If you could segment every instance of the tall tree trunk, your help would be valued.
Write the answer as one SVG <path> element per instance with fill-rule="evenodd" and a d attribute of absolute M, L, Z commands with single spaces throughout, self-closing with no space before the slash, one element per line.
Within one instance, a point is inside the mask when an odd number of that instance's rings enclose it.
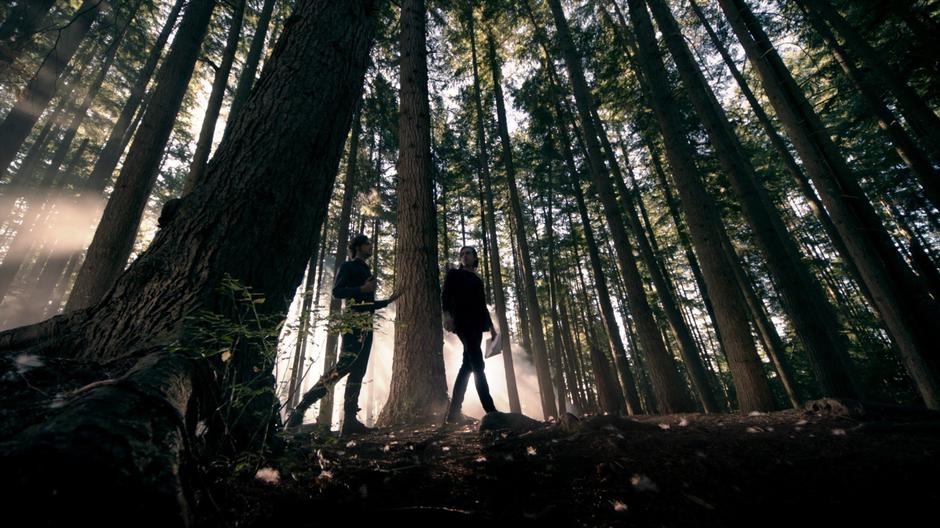
<path fill-rule="evenodd" d="M 929 408 L 940 408 L 940 377 L 935 343 L 940 342 L 940 330 L 934 322 L 940 318 L 940 310 L 935 300 L 931 299 L 902 258 L 851 170 L 826 131 L 821 121 L 792 77 L 758 21 L 743 0 L 718 0 L 720 5 L 762 82 L 765 91 L 792 141 L 864 280 L 891 335 L 901 352 L 902 359 L 920 394 Z"/>
<path fill-rule="evenodd" d="M 555 388 L 558 392 L 558 406 L 555 401 L 556 394 L 552 389 L 552 378 L 548 360 L 548 350 L 542 325 L 541 309 L 538 299 L 528 240 L 525 231 L 525 221 L 520 202 L 515 176 L 515 171 L 501 83 L 501 72 L 495 44 L 492 34 L 488 34 L 488 60 L 491 72 L 496 103 L 498 127 L 502 148 L 502 159 L 505 170 L 511 208 L 516 228 L 515 233 L 517 249 L 521 263 L 520 275 L 524 282 L 524 293 L 526 297 L 526 306 L 532 342 L 532 351 L 538 377 L 543 413 L 546 419 L 550 416 L 560 417 L 558 413 L 564 412 L 564 390 L 560 370 L 556 370 Z M 476 40 L 471 34 L 471 41 Z"/>
<path fill-rule="evenodd" d="M 403 292 L 397 303 L 392 376 L 388 399 L 377 420 L 379 425 L 437 422 L 443 416 L 448 400 L 443 358 L 443 333 L 440 304 L 440 279 L 433 186 L 430 169 L 430 120 L 426 40 L 426 10 L 424 0 L 403 0 L 401 4 L 400 69 L 400 146 L 397 192 L 399 206 L 395 256 L 396 288 Z"/>
<path fill-rule="evenodd" d="M 216 0 L 206 0 L 189 4 L 170 50 L 157 76 L 157 83 L 142 121 L 133 141 L 76 280 L 66 306 L 67 312 L 95 305 L 115 283 L 127 264 L 145 206 L 157 176 L 160 162 L 194 69 L 196 59 L 208 27 Z"/>
<path fill-rule="evenodd" d="M 549 173 L 549 186 L 548 199 L 545 208 L 544 220 L 546 228 L 547 248 L 550 318 L 552 323 L 553 355 L 557 371 L 558 405 L 559 414 L 566 412 L 565 387 L 565 378 L 567 378 L 567 386 L 573 400 L 577 405 L 579 400 L 576 380 L 573 375 L 570 358 L 566 369 L 562 369 L 562 359 L 563 355 L 567 356 L 562 337 L 562 329 L 557 308 L 558 304 L 558 297 L 555 242 L 553 219 L 552 187 L 551 173 Z"/>
<path fill-rule="evenodd" d="M 527 354 L 531 355 L 532 346 L 530 337 L 531 333 L 529 327 L 529 317 L 526 308 L 525 295 L 524 291 L 525 287 L 522 282 L 519 272 L 519 262 L 521 259 L 515 241 L 515 222 L 510 220 L 509 225 L 512 256 L 514 285 L 516 292 L 516 305 L 517 317 L 519 321 L 519 332 L 524 348 Z"/>
<path fill-rule="evenodd" d="M 102 148 L 86 184 L 87 194 L 94 196 L 101 194 L 111 179 L 115 168 L 134 128 L 132 124 L 144 98 L 147 87 L 156 68 L 163 50 L 175 26 L 176 21 L 186 0 L 176 0 L 161 30 L 135 80 L 128 97 L 117 120 L 113 126 L 105 144 Z"/>
<path fill-rule="evenodd" d="M 511 333 L 507 318 L 505 292 L 502 280 L 502 268 L 496 231 L 494 199 L 484 124 L 484 117 L 480 85 L 473 10 L 468 3 L 466 14 L 470 38 L 474 89 L 473 95 L 476 114 L 476 138 L 478 150 L 478 164 L 483 184 L 484 227 L 486 231 L 485 243 L 489 249 L 483 256 L 488 257 L 492 296 L 494 300 L 499 329 L 503 334 L 501 355 L 503 360 L 511 412 L 521 413 L 521 409 L 511 351 Z M 554 404 L 550 377 L 543 377 L 546 373 L 539 370 L 540 365 L 536 359 L 537 376 L 543 414 L 544 418 L 555 415 Z"/>
<path fill-rule="evenodd" d="M 771 321 L 761 300 L 755 292 L 753 283 L 741 264 L 731 267 L 734 273 L 750 313 L 750 319 L 759 338 L 766 354 L 774 366 L 786 395 L 792 407 L 798 410 L 801 406 L 801 401 L 798 394 L 794 375 L 785 356 L 786 348 L 774 325 Z M 728 259 L 735 259 L 736 262 L 740 262 L 730 240 L 723 236 L 722 243 Z"/>
<path fill-rule="evenodd" d="M 358 176 L 358 155 L 361 130 L 361 123 L 362 101 L 360 101 L 353 119 L 353 125 L 350 137 L 343 193 L 343 198 L 337 225 L 336 248 L 333 261 L 334 277 L 340 266 L 346 260 L 353 199 L 355 199 Z M 329 427 L 332 423 L 334 403 L 333 401 L 334 387 L 329 387 L 327 395 L 320 399 L 317 423 Z M 337 348 L 339 336 L 335 333 L 328 333 L 325 342 L 323 374 L 327 373 L 335 364 L 337 360 Z M 328 320 L 340 313 L 342 305 L 342 299 L 331 296 L 328 311 Z M 377 273 L 377 268 L 373 268 L 373 273 Z"/>
<path fill-rule="evenodd" d="M 121 28 L 115 33 L 96 76 L 87 89 L 81 103 L 75 110 L 72 118 L 65 128 L 65 133 L 58 143 L 57 148 L 49 165 L 43 169 L 44 176 L 38 190 L 44 195 L 44 200 L 38 200 L 33 204 L 27 204 L 23 228 L 34 226 L 37 231 L 26 236 L 27 249 L 19 251 L 18 255 L 9 253 L 0 266 L 0 301 L 4 298 L 15 275 L 19 272 L 24 259 L 35 245 L 44 241 L 45 237 L 36 233 L 54 233 L 54 226 L 47 226 L 46 222 L 35 223 L 42 205 L 45 209 L 47 215 L 56 202 L 64 196 L 60 190 L 52 190 L 51 186 L 64 187 L 63 180 L 68 177 L 68 171 L 60 177 L 59 171 L 67 156 L 74 139 L 100 89 L 105 78 L 109 72 L 128 28 L 135 16 L 140 4 L 139 0 Z M 19 234 L 14 240 L 20 238 Z"/>
<path fill-rule="evenodd" d="M 68 106 L 63 100 L 53 112 L 37 135 L 16 172 L 3 187 L 3 194 L 0 198 L 0 218 L 7 222 L 7 234 L 16 229 L 12 226 L 15 222 L 14 207 L 17 200 L 21 197 L 35 200 L 29 191 L 35 186 L 35 177 L 38 172 L 37 168 L 44 162 L 50 144 L 61 132 L 62 127 L 59 123 L 64 112 Z M 67 97 L 71 97 L 71 86 L 67 93 Z"/>
<path fill-rule="evenodd" d="M 580 348 L 575 345 L 574 334 L 576 330 L 572 325 L 568 315 L 566 298 L 567 288 L 562 288 L 560 280 L 557 287 L 562 291 L 559 295 L 558 311 L 561 324 L 562 336 L 570 368 L 573 375 L 573 379 L 576 390 L 576 397 L 575 402 L 581 413 L 591 412 L 593 405 L 588 395 L 589 390 L 587 386 L 582 367 Z"/>
<path fill-rule="evenodd" d="M 653 229 L 644 206 L 626 148 L 621 144 L 625 167 L 631 181 L 632 189 L 628 191 L 622 181 L 617 183 L 623 196 L 631 196 L 627 214 L 635 218 L 636 214 L 633 205 L 637 206 L 643 221 L 641 226 L 638 218 L 630 222 L 635 224 L 634 229 L 643 254 L 646 261 L 662 304 L 662 308 L 679 347 L 679 350 L 697 398 L 706 413 L 721 412 L 709 383 L 703 359 L 704 350 L 694 338 L 690 324 L 682 315 L 675 288 L 664 265 L 664 256 L 657 243 Z"/>
<path fill-rule="evenodd" d="M 681 356 L 685 364 L 696 395 L 703 404 L 704 412 L 716 412 L 717 406 L 711 397 L 700 356 L 690 332 L 679 311 L 668 280 L 661 267 L 645 234 L 643 226 L 638 216 L 632 195 L 626 187 L 623 174 L 602 122 L 594 111 L 594 116 L 601 141 L 629 226 L 639 247 L 639 252 L 651 277 L 665 317 L 679 345 Z M 687 401 L 683 380 L 676 369 L 670 353 L 664 348 L 658 353 L 652 354 L 644 349 L 646 362 L 650 367 L 650 373 L 657 401 L 662 407 L 660 412 L 669 413 L 691 409 L 691 402 Z M 632 172 L 627 158 L 627 171 Z M 662 344 L 668 343 L 667 339 L 661 339 Z M 636 314 L 631 306 L 631 313 Z"/>
<path fill-rule="evenodd" d="M 572 193 L 575 197 L 589 258 L 603 323 L 607 332 L 609 344 L 616 358 L 626 358 L 626 353 L 611 301 L 606 276 L 603 269 L 580 182 L 581 178 L 575 165 L 567 129 L 567 122 L 564 118 L 559 104 L 556 108 L 558 119 L 559 142 L 561 145 L 571 184 Z M 621 381 L 623 391 L 617 399 L 612 391 L 598 391 L 606 400 L 604 405 L 607 412 L 620 413 L 620 409 L 615 411 L 615 399 L 625 403 L 628 415 L 637 414 L 640 410 L 639 400 L 631 373 L 621 364 Z M 594 371 L 597 376 L 607 376 L 602 372 Z"/>
<path fill-rule="evenodd" d="M 102 9 L 109 5 L 106 0 L 84 0 L 69 23 L 59 33 L 53 48 L 46 56 L 38 70 L 18 97 L 14 106 L 0 125 L 0 174 L 4 173 L 14 159 L 17 152 L 54 95 L 61 75 Z"/>
<path fill-rule="evenodd" d="M 485 203 L 483 177 L 482 169 L 479 164 L 479 160 L 477 160 L 477 189 L 478 193 L 480 210 L 479 214 L 480 218 L 480 233 L 483 251 L 483 258 L 482 262 L 484 285 L 485 283 L 485 297 L 487 304 L 491 303 L 493 298 L 492 289 L 492 284 L 491 263 L 489 255 L 489 245 L 487 232 L 486 207 Z"/>
<path fill-rule="evenodd" d="M 783 299 L 785 308 L 802 342 L 817 381 L 825 396 L 855 398 L 861 395 L 853 375 L 855 369 L 848 356 L 848 348 L 835 313 L 816 278 L 811 274 L 766 190 L 758 180 L 756 172 L 725 114 L 695 61 L 668 6 L 661 0 L 647 0 L 672 56 L 688 95 L 711 140 L 724 174 L 728 177 L 750 227 Z"/>
<path fill-rule="evenodd" d="M 844 265 L 859 286 L 871 305 L 875 306 L 874 299 L 865 284 L 840 234 L 803 170 L 799 165 L 784 140 L 759 102 L 725 46 L 714 30 L 695 0 L 689 0 L 691 7 L 709 35 L 711 41 L 723 59 L 731 74 L 765 132 L 778 156 L 804 196 L 811 211 L 823 227 L 835 249 L 842 257 Z"/>
<path fill-rule="evenodd" d="M 660 159 L 660 155 L 657 149 L 653 146 L 652 142 L 648 142 L 647 147 L 650 153 L 654 174 L 656 174 L 659 185 L 664 195 L 664 200 L 674 225 L 687 262 L 706 311 L 716 336 L 718 350 L 727 361 L 726 347 L 718 324 L 714 306 L 711 300 L 698 258 L 694 253 L 690 237 L 685 223 L 682 219 L 671 191 L 672 186 L 668 180 Z"/>
<path fill-rule="evenodd" d="M 246 59 L 240 74 L 237 86 L 230 106 L 223 138 L 231 132 L 233 123 L 248 97 L 254 85 L 257 71 L 263 51 L 270 21 L 276 0 L 264 0 Z"/>
<path fill-rule="evenodd" d="M 295 7 L 293 24 L 286 28 L 229 140 L 223 142 L 203 184 L 181 201 L 176 214 L 98 306 L 33 326 L 0 334 L 2 350 L 29 348 L 101 361 L 146 356 L 116 384 L 96 387 L 59 409 L 54 418 L 21 433 L 1 448 L 14 495 L 9 498 L 37 513 L 44 524 L 79 522 L 112 524 L 133 514 L 164 525 L 183 525 L 188 521 L 187 490 L 177 469 L 186 462 L 181 448 L 196 422 L 178 420 L 213 402 L 209 394 L 219 391 L 212 374 L 198 375 L 208 362 L 165 350 L 176 341 L 198 345 L 190 315 L 206 309 L 225 316 L 229 303 L 218 289 L 228 276 L 263 296 L 265 301 L 254 305 L 258 312 L 283 320 L 287 301 L 300 283 L 322 223 L 355 103 L 359 97 L 382 2 L 331 2 L 300 0 Z M 276 412 L 272 367 L 249 352 L 245 372 L 252 374 L 248 388 L 264 392 L 257 406 L 265 412 L 247 415 L 245 428 L 262 435 Z M 78 510 L 65 505 L 94 503 L 103 493 L 109 497 L 110 508 Z M 36 464 L 42 460 L 62 463 Z"/>
<path fill-rule="evenodd" d="M 722 225 L 718 210 L 708 195 L 694 162 L 694 153 L 684 134 L 678 110 L 653 33 L 652 25 L 643 0 L 630 0 L 628 3 L 639 50 L 637 60 L 649 85 L 650 93 L 646 94 L 665 142 L 667 157 L 673 172 L 696 252 L 699 258 L 706 283 L 715 306 L 717 320 L 727 347 L 727 352 L 735 383 L 740 410 L 744 412 L 773 410 L 775 403 L 752 338 L 746 315 L 746 307 L 730 267 L 737 263 L 728 260 L 721 246 Z"/>
<path fill-rule="evenodd" d="M 313 280 L 316 272 L 317 254 L 313 254 L 307 268 L 306 278 L 303 285 L 301 308 L 298 319 L 298 327 L 293 360 L 291 366 L 287 393 L 285 399 L 288 403 L 288 409 L 292 410 L 297 404 L 305 361 L 305 354 L 307 341 L 310 331 L 310 320 L 313 297 Z"/>
<path fill-rule="evenodd" d="M 581 299 L 580 312 L 585 331 L 594 380 L 597 388 L 599 408 L 608 414 L 621 415 L 624 407 L 636 414 L 642 413 L 634 379 L 626 362 L 626 353 L 619 354 L 601 342 L 595 330 L 595 305 L 589 298 L 579 255 L 575 244 L 575 267 Z M 617 354 L 613 359 L 614 367 L 610 363 L 610 352 Z M 621 373 L 619 385 L 616 369 Z M 625 398 L 628 398 L 634 402 L 628 405 Z M 605 308 L 599 304 L 598 309 L 602 312 Z M 598 304 L 602 297 L 598 291 Z M 569 225 L 573 225 L 570 218 Z"/>
<path fill-rule="evenodd" d="M 216 71 L 192 162 L 182 191 L 183 195 L 188 194 L 192 189 L 203 177 L 209 158 L 216 126 L 228 85 L 228 80 L 237 51 L 243 22 L 246 0 L 236 0 L 232 10 L 230 25 L 220 63 Z"/>
<path fill-rule="evenodd" d="M 72 95 L 83 86 L 82 80 L 95 63 L 98 57 L 101 39 L 95 39 L 91 46 L 84 47 L 78 57 L 67 65 L 60 76 L 65 84 L 64 89 L 60 91 L 57 104 L 52 112 L 47 112 L 48 116 L 39 132 L 15 172 L 9 166 L 7 171 L 10 175 L 9 181 L 3 185 L 3 195 L 0 199 L 0 217 L 12 221 L 10 214 L 17 199 L 24 197 L 30 200 L 31 191 L 37 187 L 39 172 L 37 168 L 44 160 L 51 142 L 60 136 L 64 127 L 62 123 L 64 117 L 75 109 L 75 100 Z M 78 68 L 73 67 L 78 63 Z"/>
<path fill-rule="evenodd" d="M 70 289 L 74 282 L 73 275 L 75 275 L 81 264 L 84 256 L 84 243 L 80 243 L 78 248 L 71 250 L 69 254 L 56 257 L 56 260 L 61 259 L 68 262 L 68 267 L 64 279 L 67 284 L 60 284 L 56 288 L 54 305 L 51 309 L 51 314 L 58 314 L 61 308 L 61 301 L 66 290 Z M 92 184 L 88 179 L 82 182 L 76 182 L 73 187 L 76 194 L 72 196 L 73 204 L 80 204 L 80 198 L 87 195 Z M 136 118 L 130 125 L 124 139 L 128 141 L 139 123 L 143 112 L 139 112 Z M 86 231 L 90 231 L 94 226 L 94 220 L 91 220 L 89 225 Z M 126 141 L 119 149 L 123 151 L 126 146 Z M 101 189 L 97 191 L 99 193 L 104 189 Z"/>
<path fill-rule="evenodd" d="M 603 210 L 610 234 L 614 242 L 621 275 L 627 288 L 627 299 L 631 312 L 636 319 L 642 349 L 649 358 L 654 358 L 653 384 L 665 412 L 688 408 L 688 402 L 676 397 L 676 391 L 670 389 L 676 373 L 674 364 L 670 365 L 661 335 L 652 316 L 639 273 L 627 236 L 625 225 L 619 209 L 598 139 L 599 135 L 592 113 L 594 103 L 585 78 L 580 58 L 574 46 L 566 18 L 559 0 L 549 0 L 556 28 L 556 35 L 565 60 L 574 94 L 593 182 L 603 205 Z"/>

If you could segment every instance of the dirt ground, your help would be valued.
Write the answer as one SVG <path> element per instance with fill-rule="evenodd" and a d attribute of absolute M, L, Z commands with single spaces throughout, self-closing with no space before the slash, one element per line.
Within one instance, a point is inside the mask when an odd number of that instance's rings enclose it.
<path fill-rule="evenodd" d="M 382 522 L 442 522 L 448 525 L 665 526 L 869 525 L 883 516 L 894 526 L 932 525 L 940 500 L 940 487 L 934 481 L 940 462 L 940 422 L 935 417 L 828 408 L 816 411 L 793 410 L 753 415 L 710 415 L 692 414 L 622 418 L 600 416 L 542 424 L 529 431 L 478 431 L 474 425 L 383 430 L 372 434 L 340 438 L 336 433 L 308 432 L 289 436 L 286 450 L 255 473 L 238 476 L 218 470 L 199 494 L 199 522 L 205 526 L 314 526 L 342 519 L 356 526 Z"/>
<path fill-rule="evenodd" d="M 304 433 L 283 436 L 277 454 L 254 464 L 217 463 L 196 472 L 194 511 L 200 527 L 317 526 L 343 520 L 353 527 L 381 523 L 446 523 L 447 527 L 476 525 L 605 526 L 872 526 L 933 526 L 940 504 L 940 486 L 934 481 L 940 467 L 940 413 L 848 403 L 808 409 L 752 415 L 709 415 L 693 414 L 623 418 L 603 416 L 536 424 L 532 429 L 478 430 L 478 426 L 402 428 L 346 438 L 308 426 Z M 0 441 L 53 414 L 63 402 L 113 375 L 72 361 L 19 355 L 0 377 Z"/>

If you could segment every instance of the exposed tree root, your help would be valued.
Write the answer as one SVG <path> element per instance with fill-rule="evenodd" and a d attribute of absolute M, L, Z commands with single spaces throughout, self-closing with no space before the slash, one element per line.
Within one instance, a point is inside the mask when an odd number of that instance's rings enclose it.
<path fill-rule="evenodd" d="M 126 374 L 113 382 L 88 389 L 43 423 L 30 427 L 0 446 L 0 454 L 7 472 L 4 485 L 11 487 L 3 493 L 10 504 L 17 504 L 16 513 L 34 521 L 38 518 L 51 525 L 133 525 L 186 526 L 191 524 L 190 504 L 192 500 L 186 484 L 188 436 L 186 417 L 194 401 L 194 383 L 199 366 L 194 360 L 161 349 L 146 355 Z"/>

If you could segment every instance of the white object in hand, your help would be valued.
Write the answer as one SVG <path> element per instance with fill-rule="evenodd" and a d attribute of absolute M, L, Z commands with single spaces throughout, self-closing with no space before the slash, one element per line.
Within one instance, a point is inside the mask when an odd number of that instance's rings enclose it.
<path fill-rule="evenodd" d="M 496 355 L 501 352 L 501 348 L 502 336 L 500 333 L 496 333 L 494 339 L 493 337 L 487 338 L 484 349 L 484 353 L 485 359 Z"/>

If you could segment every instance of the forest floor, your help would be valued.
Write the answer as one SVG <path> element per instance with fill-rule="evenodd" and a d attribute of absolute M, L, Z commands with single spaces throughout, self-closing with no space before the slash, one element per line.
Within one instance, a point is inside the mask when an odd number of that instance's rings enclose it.
<path fill-rule="evenodd" d="M 935 482 L 940 466 L 940 422 L 937 418 L 839 406 L 748 415 L 688 414 L 623 418 L 600 416 L 540 424 L 529 430 L 478 430 L 478 425 L 397 429 L 343 438 L 313 429 L 289 436 L 286 449 L 253 475 L 216 474 L 199 494 L 199 524 L 203 526 L 314 526 L 341 519 L 352 524 L 446 522 L 449 526 L 485 525 L 614 526 L 682 526 L 872 524 L 879 518 L 888 518 L 892 527 L 922 524 L 935 515 L 940 501 L 940 486 Z"/>
<path fill-rule="evenodd" d="M 940 412 L 826 400 L 803 409 L 760 414 L 692 414 L 632 417 L 591 416 L 546 423 L 531 421 L 526 428 L 479 430 L 479 425 L 387 429 L 346 438 L 308 425 L 301 434 L 279 434 L 277 454 L 247 464 L 215 463 L 196 472 L 195 511 L 199 526 L 314 526 L 342 519 L 356 526 L 381 522 L 444 522 L 451 525 L 645 526 L 838 525 L 872 525 L 878 518 L 889 518 L 888 526 L 934 525 L 920 519 L 935 518 L 940 502 Z M 40 423 L 66 401 L 111 375 L 74 361 L 19 355 L 0 377 L 0 442 L 11 438 L 29 425 Z"/>

